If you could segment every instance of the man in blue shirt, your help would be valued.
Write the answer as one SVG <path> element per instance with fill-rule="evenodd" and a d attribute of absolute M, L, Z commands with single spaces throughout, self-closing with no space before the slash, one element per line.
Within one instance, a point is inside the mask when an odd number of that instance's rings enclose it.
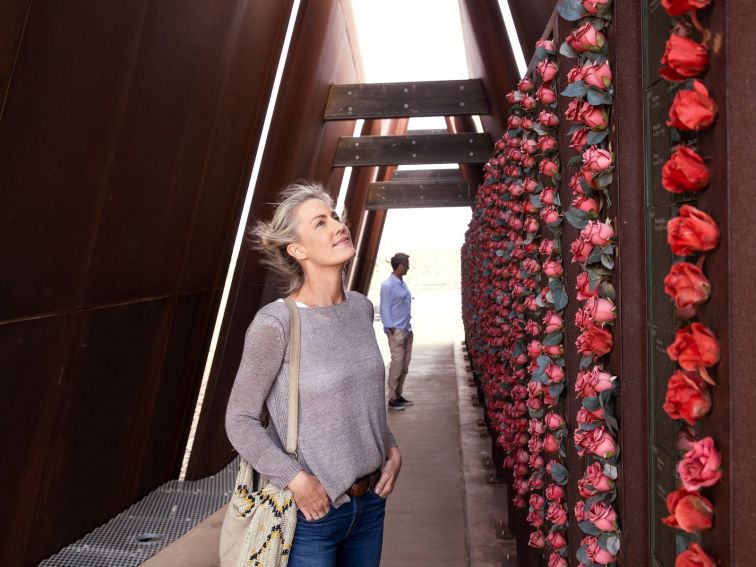
<path fill-rule="evenodd" d="M 391 259 L 391 265 L 394 272 L 381 284 L 380 299 L 380 315 L 389 343 L 391 358 L 388 375 L 389 409 L 398 410 L 404 410 L 406 406 L 410 406 L 414 403 L 403 397 L 402 392 L 410 361 L 413 341 L 413 334 L 410 323 L 411 315 L 411 293 L 403 279 L 409 269 L 409 255 L 397 252 Z"/>

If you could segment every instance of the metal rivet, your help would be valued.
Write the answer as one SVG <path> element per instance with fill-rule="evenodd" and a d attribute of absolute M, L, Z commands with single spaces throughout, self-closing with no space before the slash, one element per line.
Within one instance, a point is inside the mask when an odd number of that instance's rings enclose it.
<path fill-rule="evenodd" d="M 404 87 L 406 88 L 403 89 L 404 93 L 408 93 L 408 88 Z"/>
<path fill-rule="evenodd" d="M 474 152 L 469 152 L 469 154 L 471 157 L 474 156 Z"/>
<path fill-rule="evenodd" d="M 352 93 L 352 91 L 350 90 L 346 92 L 348 93 L 346 94 L 351 95 Z"/>
<path fill-rule="evenodd" d="M 405 110 L 407 108 L 408 108 L 409 105 L 406 103 L 404 105 Z"/>
<path fill-rule="evenodd" d="M 461 107 L 465 106 L 465 104 L 462 100 L 459 104 Z"/>
<path fill-rule="evenodd" d="M 416 158 L 417 157 L 415 153 L 413 153 L 412 156 L 414 158 Z"/>
<path fill-rule="evenodd" d="M 415 145 L 416 145 L 416 140 L 412 140 L 412 144 Z"/>
<path fill-rule="evenodd" d="M 472 144 L 474 140 L 471 138 L 467 140 L 470 141 L 468 142 Z"/>
<path fill-rule="evenodd" d="M 355 160 L 359 160 L 360 159 L 359 155 L 355 155 Z"/>
<path fill-rule="evenodd" d="M 355 147 L 359 147 L 360 143 L 359 142 L 355 142 Z"/>
<path fill-rule="evenodd" d="M 459 88 L 460 90 L 464 90 L 465 89 L 464 85 L 460 85 Z"/>

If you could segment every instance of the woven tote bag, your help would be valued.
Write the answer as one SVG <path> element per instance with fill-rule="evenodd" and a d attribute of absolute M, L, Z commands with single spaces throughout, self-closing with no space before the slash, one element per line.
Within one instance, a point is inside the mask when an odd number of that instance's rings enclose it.
<path fill-rule="evenodd" d="M 270 484 L 263 478 L 259 479 L 259 490 L 255 482 L 255 473 L 251 465 L 242 458 L 236 481 L 235 489 L 225 515 L 221 530 L 219 550 L 221 567 L 283 567 L 287 565 L 296 527 L 297 508 L 291 493 L 288 489 L 280 489 Z M 292 299 L 284 299 L 290 314 L 290 360 L 289 364 L 288 417 L 286 451 L 290 454 L 296 454 L 298 431 L 298 395 L 301 331 L 298 308 Z"/>

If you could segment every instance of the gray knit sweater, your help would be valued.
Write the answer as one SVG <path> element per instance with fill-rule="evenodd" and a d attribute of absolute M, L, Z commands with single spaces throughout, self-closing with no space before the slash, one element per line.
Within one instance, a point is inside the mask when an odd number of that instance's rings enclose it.
<path fill-rule="evenodd" d="M 373 305 L 364 295 L 349 291 L 345 301 L 331 306 L 300 309 L 301 337 L 298 458 L 288 455 L 284 449 L 287 432 L 289 341 L 289 315 L 286 305 L 279 301 L 268 304 L 258 312 L 247 331 L 243 356 L 230 397 L 226 418 L 226 430 L 232 445 L 260 473 L 269 477 L 272 484 L 284 488 L 302 469 L 317 476 L 335 507 L 350 500 L 344 493 L 356 479 L 377 470 L 385 460 L 388 448 L 397 444 L 386 423 L 384 375 L 385 368 L 373 328 Z M 270 414 L 270 427 L 264 429 L 259 418 L 265 403 Z"/>

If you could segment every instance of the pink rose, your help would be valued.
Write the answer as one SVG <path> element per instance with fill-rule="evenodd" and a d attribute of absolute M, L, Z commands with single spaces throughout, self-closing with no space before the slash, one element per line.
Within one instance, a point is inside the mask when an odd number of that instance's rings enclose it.
<path fill-rule="evenodd" d="M 538 143 L 536 140 L 529 138 L 525 138 L 520 142 L 520 147 L 525 153 L 532 154 L 536 152 L 538 148 Z"/>
<path fill-rule="evenodd" d="M 552 502 L 559 501 L 564 497 L 564 491 L 562 487 L 557 484 L 550 484 L 546 489 L 545 493 L 546 499 Z"/>
<path fill-rule="evenodd" d="M 526 520 L 529 524 L 536 528 L 540 528 L 544 523 L 545 520 L 539 511 L 533 510 L 527 515 Z"/>
<path fill-rule="evenodd" d="M 556 52 L 556 46 L 554 41 L 542 38 L 536 41 L 536 48 L 540 47 L 548 52 L 552 53 Z"/>
<path fill-rule="evenodd" d="M 540 124 L 545 127 L 551 128 L 555 127 L 559 125 L 559 118 L 553 113 L 542 109 L 537 119 Z"/>
<path fill-rule="evenodd" d="M 544 419 L 544 423 L 548 429 L 553 430 L 557 430 L 561 428 L 564 424 L 564 420 L 562 416 L 554 412 L 551 412 L 546 415 Z"/>
<path fill-rule="evenodd" d="M 537 189 L 538 183 L 534 178 L 527 177 L 522 180 L 522 187 L 524 191 L 528 193 L 533 193 Z"/>
<path fill-rule="evenodd" d="M 555 78 L 558 72 L 558 67 L 556 63 L 550 59 L 546 58 L 539 62 L 537 66 L 537 70 L 539 74 L 544 82 L 549 82 Z"/>
<path fill-rule="evenodd" d="M 519 81 L 517 87 L 519 91 L 524 93 L 529 91 L 533 89 L 534 84 L 529 78 L 525 77 Z"/>
<path fill-rule="evenodd" d="M 541 331 L 540 325 L 536 321 L 530 320 L 526 323 L 525 330 L 527 334 L 532 335 L 539 335 Z"/>
<path fill-rule="evenodd" d="M 540 151 L 546 153 L 544 152 L 552 151 L 556 150 L 558 146 L 555 138 L 551 136 L 547 135 L 543 135 L 538 138 L 537 144 Z"/>
<path fill-rule="evenodd" d="M 571 244 L 570 250 L 572 254 L 572 262 L 576 262 L 583 263 L 587 261 L 593 250 L 593 244 L 589 241 L 579 238 Z"/>
<path fill-rule="evenodd" d="M 606 61 L 600 63 L 596 62 L 583 67 L 583 81 L 588 85 L 600 90 L 605 90 L 612 85 L 612 73 L 608 62 Z"/>
<path fill-rule="evenodd" d="M 562 329 L 564 325 L 562 317 L 554 311 L 548 311 L 545 315 L 543 321 L 544 327 L 545 325 L 544 332 L 548 334 L 558 331 Z"/>
<path fill-rule="evenodd" d="M 552 549 L 558 550 L 566 547 L 567 543 L 563 533 L 559 531 L 555 531 L 550 533 L 547 537 L 547 539 Z"/>
<path fill-rule="evenodd" d="M 529 539 L 528 545 L 536 549 L 544 549 L 546 545 L 546 540 L 543 534 L 540 530 L 538 530 L 531 533 Z"/>
<path fill-rule="evenodd" d="M 586 556 L 594 563 L 602 565 L 607 565 L 615 562 L 616 556 L 605 549 L 601 548 L 596 537 L 592 536 L 589 536 L 581 540 L 581 546 L 585 546 Z"/>
<path fill-rule="evenodd" d="M 571 137 L 569 146 L 579 152 L 586 146 L 587 142 L 588 127 L 583 127 L 575 130 Z"/>
<path fill-rule="evenodd" d="M 604 106 L 595 106 L 591 105 L 587 102 L 585 102 L 580 106 L 578 119 L 589 128 L 593 130 L 603 130 L 607 128 L 609 123 L 609 119 L 607 111 Z"/>
<path fill-rule="evenodd" d="M 610 243 L 615 234 L 613 229 L 610 224 L 597 221 L 589 221 L 585 228 L 583 228 L 580 234 L 580 238 L 590 242 L 595 245 L 603 247 Z"/>
<path fill-rule="evenodd" d="M 602 32 L 597 31 L 591 22 L 587 23 L 571 32 L 565 40 L 573 50 L 579 53 L 587 51 L 597 52 L 601 50 L 606 40 Z"/>
<path fill-rule="evenodd" d="M 554 453 L 558 452 L 560 447 L 560 443 L 558 439 L 552 433 L 548 433 L 544 438 L 543 445 L 543 450 L 549 453 Z"/>
<path fill-rule="evenodd" d="M 531 494 L 529 501 L 529 505 L 534 509 L 540 510 L 544 508 L 546 504 L 545 499 L 539 494 Z"/>
<path fill-rule="evenodd" d="M 585 512 L 585 501 L 579 500 L 574 507 L 574 511 L 577 521 L 580 522 L 584 521 L 586 519 Z"/>
<path fill-rule="evenodd" d="M 545 84 L 544 84 L 536 91 L 536 97 L 542 104 L 549 105 L 554 103 L 557 99 L 556 92 Z"/>
<path fill-rule="evenodd" d="M 600 11 L 603 6 L 607 4 L 611 0 L 583 0 L 582 4 L 584 9 L 591 14 L 596 14 Z"/>
<path fill-rule="evenodd" d="M 554 502 L 549 505 L 547 510 L 546 519 L 552 523 L 557 526 L 562 526 L 566 524 L 568 520 L 567 510 L 562 504 L 557 502 Z"/>
<path fill-rule="evenodd" d="M 590 453 L 604 459 L 612 458 L 616 453 L 617 447 L 614 439 L 602 425 L 591 430 L 576 430 L 574 434 L 574 440 L 580 456 Z"/>
<path fill-rule="evenodd" d="M 552 259 L 544 262 L 543 267 L 543 271 L 548 277 L 555 278 L 561 277 L 563 273 L 563 267 L 561 261 Z"/>
<path fill-rule="evenodd" d="M 568 567 L 568 563 L 559 553 L 555 551 L 549 555 L 547 567 Z M 557 531 L 553 533 L 558 533 Z"/>
<path fill-rule="evenodd" d="M 533 129 L 533 122 L 531 118 L 526 116 L 522 118 L 521 123 L 521 127 L 525 130 L 529 132 Z"/>
<path fill-rule="evenodd" d="M 551 384 L 555 384 L 560 383 L 565 379 L 564 371 L 562 367 L 552 363 L 550 363 L 546 368 L 545 372 L 548 377 Z"/>
<path fill-rule="evenodd" d="M 509 115 L 507 123 L 507 127 L 509 130 L 513 130 L 519 128 L 521 125 L 521 118 L 515 115 Z"/>
<path fill-rule="evenodd" d="M 694 491 L 704 487 L 712 486 L 719 482 L 722 475 L 720 454 L 714 444 L 714 440 L 709 436 L 693 444 L 693 449 L 689 450 L 678 464 L 677 469 L 684 487 L 689 491 Z"/>
<path fill-rule="evenodd" d="M 593 505 L 590 510 L 586 513 L 587 519 L 598 529 L 602 531 L 616 531 L 618 527 L 617 522 L 617 514 L 614 508 L 609 504 L 602 502 Z"/>
<path fill-rule="evenodd" d="M 555 206 L 549 205 L 541 210 L 540 215 L 543 221 L 548 225 L 552 225 L 558 222 L 560 218 L 559 213 Z"/>
<path fill-rule="evenodd" d="M 578 373 L 574 387 L 576 392 L 582 397 L 592 397 L 601 392 L 612 389 L 616 377 L 606 372 L 599 366 L 594 366 L 590 371 L 586 370 Z"/>
<path fill-rule="evenodd" d="M 612 153 L 607 150 L 599 149 L 595 146 L 590 146 L 582 155 L 583 165 L 588 170 L 595 173 L 600 173 L 612 167 L 613 159 Z"/>
<path fill-rule="evenodd" d="M 586 300 L 594 296 L 598 296 L 599 293 L 597 285 L 592 291 L 590 285 L 590 275 L 586 272 L 581 272 L 578 276 L 576 281 L 577 299 L 580 300 Z"/>
<path fill-rule="evenodd" d="M 596 324 L 602 324 L 616 320 L 616 308 L 611 300 L 597 297 L 591 297 L 585 304 L 583 309 L 587 317 Z"/>
<path fill-rule="evenodd" d="M 553 205 L 555 201 L 555 189 L 552 187 L 545 187 L 539 195 L 539 198 L 543 204 L 548 205 Z"/>
<path fill-rule="evenodd" d="M 528 423 L 528 432 L 532 435 L 541 435 L 545 433 L 545 429 L 544 424 L 540 420 L 535 418 L 531 418 Z"/>
<path fill-rule="evenodd" d="M 521 108 L 525 110 L 532 110 L 536 108 L 537 104 L 535 98 L 529 95 L 525 95 L 520 99 L 519 103 Z"/>

